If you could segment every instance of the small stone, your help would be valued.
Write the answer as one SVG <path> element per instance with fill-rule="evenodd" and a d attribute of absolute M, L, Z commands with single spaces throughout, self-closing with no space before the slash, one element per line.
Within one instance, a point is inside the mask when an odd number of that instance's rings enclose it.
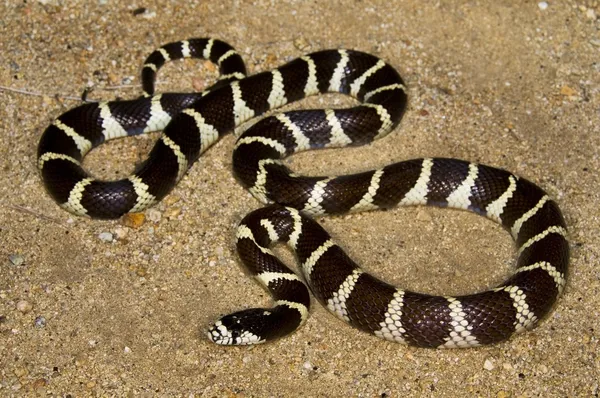
<path fill-rule="evenodd" d="M 157 15 L 155 11 L 148 11 L 144 13 L 143 12 L 142 17 L 145 19 L 154 19 L 156 16 Z"/>
<path fill-rule="evenodd" d="M 124 349 L 124 353 L 128 354 L 131 353 L 131 349 L 127 346 L 125 346 Z"/>
<path fill-rule="evenodd" d="M 122 216 L 120 221 L 122 225 L 135 229 L 136 229 L 140 227 L 144 224 L 145 220 L 145 215 L 142 213 L 129 213 Z"/>
<path fill-rule="evenodd" d="M 114 234 L 115 232 L 116 239 L 121 240 L 125 239 L 127 235 L 127 229 L 118 227 L 120 228 L 115 228 Z"/>
<path fill-rule="evenodd" d="M 19 254 L 14 254 L 9 256 L 9 260 L 13 265 L 18 266 L 22 265 L 24 262 L 24 257 Z"/>
<path fill-rule="evenodd" d="M 178 217 L 181 212 L 181 208 L 177 207 L 172 207 L 174 208 L 168 208 L 165 212 L 165 217 L 167 217 L 169 219 L 173 219 L 177 217 Z"/>
<path fill-rule="evenodd" d="M 548 7 L 548 3 L 544 1 L 543 2 L 539 2 L 538 5 L 539 9 L 542 10 L 542 11 L 547 9 Z"/>
<path fill-rule="evenodd" d="M 27 376 L 29 373 L 27 369 L 23 367 L 19 367 L 15 369 L 14 368 L 13 374 L 14 372 L 15 376 L 19 378 Z"/>
<path fill-rule="evenodd" d="M 568 96 L 569 97 L 577 95 L 577 91 L 570 87 L 566 85 L 565 85 L 561 87 L 560 94 L 564 96 Z"/>
<path fill-rule="evenodd" d="M 47 381 L 45 379 L 41 378 L 39 378 L 32 383 L 32 388 L 35 390 L 45 387 L 47 385 Z"/>
<path fill-rule="evenodd" d="M 305 38 L 301 37 L 300 38 L 296 38 L 293 43 L 296 48 L 302 51 L 306 51 L 310 49 L 312 47 L 311 46 L 307 40 Z"/>
<path fill-rule="evenodd" d="M 596 20 L 596 14 L 594 9 L 590 8 L 588 8 L 586 12 L 586 17 L 591 20 Z"/>
<path fill-rule="evenodd" d="M 153 222 L 156 223 L 160 222 L 160 221 L 162 217 L 162 213 L 159 211 L 155 209 L 149 209 L 147 212 L 148 219 Z"/>
<path fill-rule="evenodd" d="M 112 72 L 109 72 L 108 75 L 108 80 L 110 84 L 114 85 L 118 84 L 119 80 L 119 76 Z"/>
<path fill-rule="evenodd" d="M 136 267 L 136 271 L 135 271 L 137 276 L 141 277 L 145 277 L 147 274 L 147 268 L 141 265 Z"/>
<path fill-rule="evenodd" d="M 514 369 L 514 367 L 509 363 L 505 362 L 504 364 L 503 362 L 503 366 L 502 364 L 504 370 L 510 371 Z"/>
<path fill-rule="evenodd" d="M 87 366 L 89 362 L 87 358 L 83 353 L 78 353 L 74 358 L 74 362 L 75 366 L 81 368 Z"/>
<path fill-rule="evenodd" d="M 312 370 L 313 367 L 311 363 L 307 361 L 303 364 L 304 369 L 311 370 Z"/>
<path fill-rule="evenodd" d="M 109 232 L 103 232 L 98 235 L 99 239 L 103 241 L 104 242 L 112 242 L 113 240 L 113 234 Z"/>
<path fill-rule="evenodd" d="M 46 318 L 42 316 L 37 316 L 34 322 L 34 326 L 37 328 L 42 328 L 46 326 Z"/>
<path fill-rule="evenodd" d="M 16 306 L 17 310 L 24 314 L 30 312 L 33 308 L 32 304 L 25 300 L 21 300 L 17 302 Z"/>
<path fill-rule="evenodd" d="M 490 371 L 494 369 L 495 367 L 493 363 L 490 359 L 486 359 L 484 362 L 483 368 L 486 370 Z"/>
<path fill-rule="evenodd" d="M 275 55 L 276 54 L 270 53 L 266 55 L 265 63 L 267 68 L 271 67 L 271 66 L 276 64 L 277 60 L 277 56 Z"/>
<path fill-rule="evenodd" d="M 166 206 L 170 206 L 180 201 L 182 199 L 178 196 L 174 195 L 169 195 L 163 200 L 163 204 L 164 202 Z"/>

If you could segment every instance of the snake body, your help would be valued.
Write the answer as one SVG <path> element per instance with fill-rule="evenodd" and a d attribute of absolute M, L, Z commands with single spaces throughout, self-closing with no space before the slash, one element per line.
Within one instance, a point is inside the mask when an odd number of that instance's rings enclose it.
<path fill-rule="evenodd" d="M 48 192 L 63 208 L 73 213 L 98 218 L 116 218 L 127 212 L 138 212 L 162 199 L 172 189 L 204 151 L 225 134 L 247 120 L 294 101 L 324 92 L 342 92 L 362 102 L 354 108 L 292 111 L 262 119 L 239 137 L 233 155 L 233 169 L 240 182 L 262 203 L 276 203 L 248 214 L 237 230 L 237 252 L 252 275 L 273 295 L 275 307 L 267 309 L 249 309 L 222 317 L 208 330 L 209 339 L 218 344 L 255 344 L 278 338 L 294 331 L 307 320 L 310 302 L 308 285 L 316 298 L 338 317 L 360 329 L 388 340 L 424 347 L 470 347 L 498 342 L 534 326 L 549 312 L 566 283 L 569 255 L 566 226 L 558 207 L 541 188 L 506 171 L 456 159 L 413 159 L 359 174 L 336 177 L 302 177 L 290 171 L 280 160 L 294 153 L 310 149 L 363 145 L 388 134 L 401 120 L 407 104 L 406 86 L 394 68 L 375 56 L 353 50 L 327 50 L 305 55 L 279 68 L 247 77 L 242 59 L 229 44 L 214 39 L 193 39 L 165 45 L 148 56 L 141 74 L 145 95 L 139 99 L 82 105 L 58 117 L 44 132 L 38 148 L 38 166 Z M 470 210 L 496 221 L 509 230 L 519 251 L 515 273 L 506 281 L 490 291 L 459 297 L 425 295 L 396 288 L 362 271 L 309 215 L 336 214 L 407 205 L 430 205 Z M 106 140 L 158 130 L 164 131 L 146 161 L 129 177 L 119 181 L 97 181 L 82 168 L 81 161 L 87 152 Z M 153 94 L 156 72 L 168 60 L 187 57 L 207 58 L 218 65 L 222 76 L 214 86 L 201 93 L 179 93 Z M 268 246 L 279 241 L 285 242 L 297 254 L 306 283 L 279 261 Z"/>

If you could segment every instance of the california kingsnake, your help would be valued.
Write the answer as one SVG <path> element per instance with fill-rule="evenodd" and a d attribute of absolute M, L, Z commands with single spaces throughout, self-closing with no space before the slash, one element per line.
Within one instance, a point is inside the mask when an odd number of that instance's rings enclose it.
<path fill-rule="evenodd" d="M 270 291 L 277 305 L 270 309 L 249 309 L 223 317 L 209 329 L 208 336 L 217 344 L 255 344 L 286 335 L 301 326 L 309 314 L 309 291 L 299 277 L 280 262 L 267 246 L 283 240 L 296 252 L 307 284 L 320 302 L 340 318 L 358 328 L 385 339 L 425 347 L 468 347 L 493 343 L 535 326 L 549 311 L 566 283 L 569 254 L 565 223 L 557 205 L 537 185 L 499 169 L 454 159 L 418 159 L 401 162 L 373 171 L 343 177 L 302 177 L 292 173 L 281 161 L 283 157 L 308 149 L 362 145 L 389 133 L 402 119 L 407 98 L 403 81 L 392 67 L 372 55 L 349 50 L 328 50 L 306 55 L 274 70 L 246 77 L 242 58 L 226 43 L 211 39 L 195 39 L 168 44 L 149 55 L 141 74 L 145 96 L 135 100 L 85 104 L 58 117 L 45 131 L 38 147 L 38 165 L 47 190 L 62 207 L 76 214 L 100 218 L 116 218 L 125 213 L 140 211 L 162 199 L 209 146 L 242 122 L 275 108 L 310 95 L 331 91 L 349 94 L 363 103 L 350 109 L 292 111 L 263 119 L 246 131 L 237 141 L 233 157 L 233 172 L 259 201 L 276 203 L 246 215 L 237 232 L 237 249 L 242 260 L 256 279 Z M 518 248 L 517 271 L 499 287 L 485 292 L 459 297 L 431 296 L 398 289 L 361 271 L 315 222 L 304 214 L 333 214 L 393 207 L 399 205 L 430 205 L 470 210 L 496 221 L 509 230 Z M 143 165 L 129 178 L 111 183 L 94 180 L 80 166 L 86 152 L 106 140 L 163 129 L 163 133 Z M 168 60 L 187 57 L 207 58 L 218 65 L 222 76 L 218 83 L 202 93 L 153 95 L 156 72 Z"/>

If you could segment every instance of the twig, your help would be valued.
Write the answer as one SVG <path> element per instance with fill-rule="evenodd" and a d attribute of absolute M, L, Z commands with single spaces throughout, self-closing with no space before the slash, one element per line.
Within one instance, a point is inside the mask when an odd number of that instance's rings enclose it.
<path fill-rule="evenodd" d="M 19 205 L 14 205 L 10 204 L 6 205 L 5 206 L 14 210 L 29 214 L 39 218 L 54 222 L 58 224 L 63 227 L 65 227 L 63 222 L 62 221 L 45 215 L 37 212 L 31 209 Z"/>
<path fill-rule="evenodd" d="M 102 100 L 91 99 L 87 98 L 84 100 L 80 97 L 71 96 L 67 95 L 57 94 L 53 96 L 49 95 L 39 92 L 16 88 L 4 86 L 0 86 L 0 92 L 12 92 L 26 95 L 44 97 L 54 97 L 68 100 L 88 102 L 99 102 Z M 138 88 L 141 87 L 141 84 L 129 84 L 125 85 L 120 85 L 100 87 L 90 87 L 91 91 L 114 91 L 124 89 Z M 165 84 L 160 82 L 156 82 L 154 86 L 159 86 Z"/>
<path fill-rule="evenodd" d="M 45 97 L 43 96 L 51 97 L 53 97 L 39 92 L 31 91 L 29 91 L 22 89 L 15 88 L 3 86 L 0 86 L 0 91 L 11 92 L 27 95 L 34 96 Z M 57 94 L 57 97 L 68 100 L 81 101 L 81 97 L 76 97 L 65 95 L 63 95 Z M 91 101 L 93 100 L 89 100 L 87 101 Z"/>
<path fill-rule="evenodd" d="M 94 87 L 93 90 L 96 91 L 111 91 L 116 90 L 133 88 L 137 88 L 141 87 L 141 84 L 130 84 L 126 85 L 120 85 L 101 87 Z"/>

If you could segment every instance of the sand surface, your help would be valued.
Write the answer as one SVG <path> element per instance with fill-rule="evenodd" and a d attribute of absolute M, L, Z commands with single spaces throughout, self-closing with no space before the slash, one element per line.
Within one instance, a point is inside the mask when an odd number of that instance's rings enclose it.
<path fill-rule="evenodd" d="M 11 1 L 0 4 L 0 253 L 0 396 L 200 396 L 213 397 L 364 396 L 598 397 L 599 389 L 600 243 L 597 238 L 600 220 L 600 46 L 598 1 L 513 2 L 509 1 L 431 2 L 409 1 L 145 1 L 132 5 L 110 0 L 80 1 Z M 75 217 L 60 209 L 45 192 L 36 169 L 36 145 L 48 123 L 76 104 L 87 87 L 89 99 L 134 98 L 140 94 L 138 73 L 146 55 L 169 41 L 209 36 L 230 42 L 245 58 L 250 73 L 271 69 L 305 53 L 328 48 L 350 48 L 374 53 L 398 68 L 409 88 L 409 109 L 399 128 L 387 137 L 364 148 L 334 150 L 298 155 L 287 162 L 297 171 L 315 175 L 364 171 L 398 161 L 425 156 L 457 157 L 504 168 L 541 185 L 559 203 L 569 224 L 572 258 L 568 285 L 554 312 L 535 330 L 495 346 L 468 350 L 424 350 L 385 342 L 344 325 L 315 302 L 308 323 L 290 338 L 254 348 L 224 348 L 211 344 L 203 331 L 221 315 L 238 309 L 269 304 L 269 296 L 243 272 L 234 249 L 234 228 L 243 216 L 260 205 L 231 176 L 232 134 L 210 148 L 167 199 L 145 213 L 145 223 L 135 230 L 118 221 L 98 221 Z M 403 287 L 431 293 L 458 294 L 482 290 L 500 283 L 510 272 L 515 257 L 510 236 L 494 223 L 472 214 L 428 208 L 404 208 L 390 211 L 320 219 L 342 246 L 367 269 Z M 155 135 L 111 142 L 90 153 L 85 164 L 96 176 L 115 178 L 131 171 L 149 153 Z M 159 75 L 159 91 L 191 91 L 211 84 L 216 72 L 201 60 L 169 63 Z M 327 95 L 303 101 L 285 109 L 350 105 L 353 101 L 341 96 Z"/>

